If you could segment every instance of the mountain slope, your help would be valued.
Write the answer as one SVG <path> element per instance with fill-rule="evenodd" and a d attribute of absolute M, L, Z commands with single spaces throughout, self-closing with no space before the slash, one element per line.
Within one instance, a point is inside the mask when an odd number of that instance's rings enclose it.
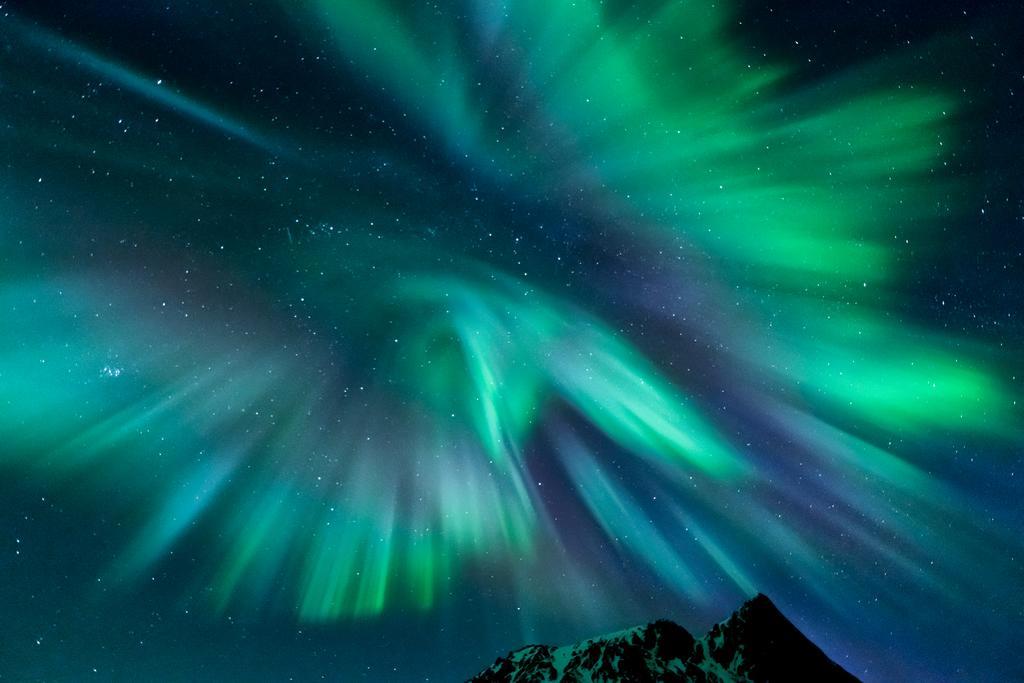
<path fill-rule="evenodd" d="M 564 681 L 578 683 L 625 681 L 636 683 L 747 683 L 804 680 L 826 683 L 834 682 L 849 683 L 858 680 L 832 661 L 785 617 L 766 596 L 759 594 L 697 641 L 679 624 L 664 620 L 565 646 L 530 645 L 511 652 L 471 679 L 473 683 L 539 683 L 543 681 Z"/>

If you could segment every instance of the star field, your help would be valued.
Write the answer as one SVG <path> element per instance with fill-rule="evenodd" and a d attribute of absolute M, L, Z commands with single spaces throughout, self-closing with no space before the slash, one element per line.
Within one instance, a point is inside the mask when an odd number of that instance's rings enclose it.
<path fill-rule="evenodd" d="M 667 616 L 696 632 L 762 591 L 835 660 L 863 680 L 994 680 L 1023 675 L 1013 651 L 1024 607 L 1020 494 L 1024 194 L 1018 186 L 1023 64 L 1012 28 L 1021 17 L 1002 4 L 846 4 L 826 9 L 799 3 L 549 0 L 407 3 L 366 0 L 229 3 L 2 3 L 0 11 L 0 463 L 1 673 L 17 679 L 457 680 L 525 642 L 567 642 Z"/>

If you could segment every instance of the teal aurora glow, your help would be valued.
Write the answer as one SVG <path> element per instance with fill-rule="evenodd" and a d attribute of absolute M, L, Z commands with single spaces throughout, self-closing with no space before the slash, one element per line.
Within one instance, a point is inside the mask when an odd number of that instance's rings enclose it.
<path fill-rule="evenodd" d="M 103 539 L 81 569 L 105 587 L 84 604 L 184 600 L 192 617 L 215 624 L 229 618 L 329 633 L 395 629 L 395 619 L 482 634 L 476 660 L 532 639 L 564 641 L 663 615 L 701 623 L 760 590 L 773 596 L 836 660 L 867 680 L 985 675 L 985 659 L 1008 644 L 1022 609 L 1018 490 L 1012 477 L 1022 448 L 1018 338 L 952 324 L 924 305 L 923 276 L 976 220 L 979 177 L 964 164 L 981 104 L 926 65 L 958 50 L 966 27 L 817 76 L 743 42 L 743 14 L 729 2 L 476 1 L 443 6 L 375 0 L 229 3 L 216 11 L 196 2 L 162 19 L 162 5 L 136 11 L 153 40 L 64 23 L 28 7 L 2 19 L 0 227 L 0 436 L 3 479 L 72 515 L 102 516 Z M 466 616 L 469 602 L 496 618 L 486 637 Z M 161 597 L 138 598 L 158 576 L 170 577 Z M 181 38 L 190 21 L 208 32 Z M 966 651 L 938 662 L 957 641 Z M 414 663 L 395 677 L 419 676 Z"/>

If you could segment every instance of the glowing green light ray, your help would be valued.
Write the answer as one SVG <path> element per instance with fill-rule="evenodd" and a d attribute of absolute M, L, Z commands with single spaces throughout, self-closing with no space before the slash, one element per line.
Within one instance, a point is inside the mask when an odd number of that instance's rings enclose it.
<path fill-rule="evenodd" d="M 696 575 L 670 539 L 648 520 L 644 512 L 622 487 L 609 478 L 581 446 L 566 439 L 561 445 L 562 461 L 580 488 L 580 494 L 596 520 L 615 543 L 620 544 L 634 554 L 645 559 L 651 569 L 682 594 L 699 603 L 706 599 Z"/>
<path fill-rule="evenodd" d="M 165 554 L 175 541 L 189 526 L 197 521 L 203 511 L 213 500 L 237 466 L 239 458 L 221 457 L 208 459 L 196 467 L 194 472 L 182 482 L 174 485 L 172 491 L 166 495 L 162 510 L 143 527 L 134 543 L 126 550 L 121 572 L 124 577 L 131 578 L 144 571 Z"/>
<path fill-rule="evenodd" d="M 4 24 L 16 29 L 23 34 L 27 42 L 38 47 L 48 53 L 55 54 L 66 62 L 93 73 L 170 110 L 233 137 L 237 138 L 271 153 L 281 153 L 281 149 L 269 139 L 255 132 L 247 126 L 219 112 L 214 108 L 174 91 L 171 86 L 163 84 L 163 79 L 144 76 L 73 42 L 35 26 L 30 26 L 8 16 Z"/>
<path fill-rule="evenodd" d="M 421 157 L 355 200 L 355 178 L 376 173 L 373 141 L 351 146 L 314 130 L 311 139 L 352 153 L 344 181 L 329 154 L 300 183 L 275 195 L 217 180 L 233 165 L 180 130 L 175 138 L 196 156 L 167 175 L 206 188 L 222 224 L 193 228 L 129 198 L 131 222 L 94 228 L 63 217 L 82 242 L 52 239 L 53 265 L 43 255 L 0 277 L 0 435 L 2 468 L 132 508 L 146 521 L 120 562 L 135 575 L 193 536 L 203 541 L 217 610 L 279 602 L 304 621 L 366 620 L 394 611 L 436 609 L 486 575 L 540 611 L 589 595 L 593 614 L 610 613 L 614 598 L 594 597 L 589 583 L 609 585 L 601 548 L 584 548 L 578 565 L 538 589 L 552 555 L 571 565 L 572 502 L 605 542 L 689 602 L 710 604 L 720 591 L 752 592 L 798 579 L 820 603 L 838 609 L 837 576 L 850 576 L 864 602 L 879 594 L 898 607 L 911 600 L 872 572 L 881 565 L 921 595 L 953 592 L 982 599 L 992 577 L 1020 573 L 993 549 L 1020 545 L 984 531 L 964 485 L 938 476 L 956 455 L 934 444 L 952 435 L 1012 450 L 1021 440 L 1018 392 L 1001 375 L 1001 358 L 907 317 L 905 278 L 911 240 L 927 242 L 936 217 L 956 215 L 964 181 L 944 166 L 959 143 L 956 99 L 926 87 L 904 88 L 855 68 L 842 81 L 796 86 L 791 68 L 765 64 L 737 43 L 729 3 L 663 2 L 627 18 L 592 0 L 470 4 L 462 24 L 430 8 L 367 0 L 313 0 L 288 7 L 298 27 L 328 31 L 348 72 L 345 96 L 365 86 L 411 129 Z M 273 153 L 274 143 L 243 123 L 44 29 L 20 28 L 61 60 L 206 127 Z M 97 273 L 82 266 L 81 243 L 145 224 L 154 251 Z M 15 219 L 2 227 L 4 240 L 37 244 L 36 201 L 62 199 L 42 186 L 39 198 L 4 197 Z M 455 198 L 470 174 L 487 175 L 489 212 Z M 76 162 L 103 163 L 87 130 L 60 149 Z M 565 234 L 529 233 L 523 205 L 562 220 Z M 27 127 L 36 150 L 59 138 L 45 120 Z M 195 301 L 188 323 L 161 312 L 160 301 Z M 179 274 L 195 269 L 211 282 L 205 300 Z M 568 421 L 585 423 L 588 448 L 568 433 Z M 563 489 L 551 495 L 540 478 L 553 469 Z M 522 232 L 538 243 L 498 253 Z M 43 75 L 41 89 L 59 97 L 62 83 Z M 123 166 L 145 165 L 145 154 L 134 148 Z M 633 288 L 658 282 L 653 303 Z"/>

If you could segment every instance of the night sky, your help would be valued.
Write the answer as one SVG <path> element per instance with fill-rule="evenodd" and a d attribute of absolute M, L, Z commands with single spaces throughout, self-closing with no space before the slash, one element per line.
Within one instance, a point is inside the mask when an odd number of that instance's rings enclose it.
<path fill-rule="evenodd" d="M 526 642 L 565 643 L 666 617 L 698 634 L 762 591 L 834 660 L 867 682 L 1024 679 L 1024 396 L 1024 60 L 1019 3 L 503 0 L 0 1 L 0 680 L 462 680 Z"/>

